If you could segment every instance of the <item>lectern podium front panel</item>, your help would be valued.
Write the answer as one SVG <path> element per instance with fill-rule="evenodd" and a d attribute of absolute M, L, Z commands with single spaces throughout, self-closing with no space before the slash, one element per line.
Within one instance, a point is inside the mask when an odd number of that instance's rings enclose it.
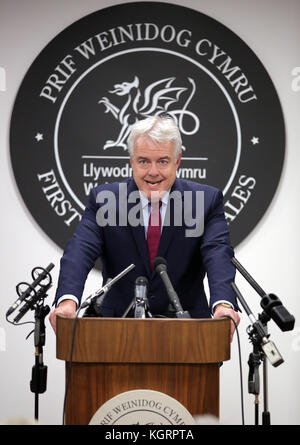
<path fill-rule="evenodd" d="M 143 389 L 159 391 L 172 397 L 182 404 L 193 416 L 205 414 L 219 415 L 219 363 L 230 359 L 230 319 L 131 319 L 109 318 L 82 318 L 77 320 L 70 378 L 66 406 L 66 424 L 88 424 L 96 411 L 111 398 L 126 391 Z M 57 324 L 57 357 L 69 363 L 74 323 L 74 319 L 58 317 Z"/>

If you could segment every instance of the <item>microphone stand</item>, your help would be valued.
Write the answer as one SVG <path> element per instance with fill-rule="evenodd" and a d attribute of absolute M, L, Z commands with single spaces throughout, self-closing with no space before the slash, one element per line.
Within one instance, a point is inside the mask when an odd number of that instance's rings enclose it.
<path fill-rule="evenodd" d="M 237 287 L 234 283 L 230 283 L 238 299 L 241 303 L 253 325 L 247 328 L 247 332 L 250 340 L 253 345 L 253 352 L 249 354 L 248 366 L 249 364 L 248 387 L 248 392 L 255 395 L 255 425 L 259 425 L 259 398 L 260 388 L 259 367 L 262 361 L 264 367 L 263 372 L 264 402 L 264 411 L 262 417 L 262 425 L 270 425 L 270 414 L 268 410 L 268 393 L 267 366 L 266 357 L 269 359 L 273 366 L 277 367 L 284 361 L 273 342 L 268 340 L 269 336 L 267 329 L 266 324 L 270 319 L 268 315 L 263 311 L 263 313 L 259 315 L 259 320 L 257 320 Z"/>
<path fill-rule="evenodd" d="M 258 317 L 259 321 L 257 321 L 234 283 L 231 284 L 236 295 L 241 302 L 246 312 L 253 323 L 253 327 L 252 331 L 248 329 L 248 333 L 253 344 L 253 355 L 249 360 L 249 364 L 251 372 L 250 378 L 255 377 L 259 374 L 256 372 L 261 360 L 263 363 L 264 399 L 264 410 L 262 414 L 262 421 L 263 425 L 270 425 L 270 413 L 268 409 L 268 377 L 266 355 L 273 366 L 278 366 L 284 361 L 273 343 L 265 340 L 269 337 L 267 329 L 267 323 L 272 319 L 282 331 L 289 331 L 294 329 L 295 318 L 283 305 L 279 298 L 273 294 L 267 294 L 234 256 L 231 261 L 236 268 L 261 297 L 260 307 L 264 310 Z M 259 390 L 259 383 L 257 384 L 253 381 L 250 386 L 254 394 Z"/>
<path fill-rule="evenodd" d="M 140 299 L 136 299 L 135 308 L 135 318 L 153 318 L 152 315 L 152 314 L 149 309 L 149 305 L 148 298 L 146 297 Z"/>
<path fill-rule="evenodd" d="M 122 316 L 122 318 L 126 318 L 130 311 L 133 310 L 134 316 L 134 318 L 153 318 L 152 314 L 149 309 L 149 305 L 148 298 L 146 297 L 142 298 L 138 298 L 134 297 Z"/>
<path fill-rule="evenodd" d="M 268 409 L 268 373 L 267 360 L 265 355 L 263 354 L 261 359 L 263 364 L 263 395 L 264 409 L 262 413 L 262 425 L 271 425 L 270 413 Z M 259 319 L 262 323 L 264 327 L 266 332 L 267 332 L 267 322 L 270 321 L 270 318 L 264 310 L 258 317 Z"/>
<path fill-rule="evenodd" d="M 149 318 L 153 318 L 149 308 L 149 303 L 147 295 L 148 289 L 148 281 L 146 277 L 140 276 L 135 280 L 134 297 L 125 311 L 122 318 L 126 318 L 130 311 L 133 311 L 133 317 L 142 319 Z"/>
<path fill-rule="evenodd" d="M 35 267 L 32 271 L 32 277 L 34 278 L 37 271 L 41 269 L 43 272 L 37 277 L 32 285 L 28 285 L 28 288 L 34 293 L 28 293 L 28 297 L 21 299 L 25 301 L 25 303 L 21 308 L 12 323 L 8 318 L 8 315 L 13 312 L 11 308 L 6 315 L 7 321 L 16 326 L 24 323 L 19 323 L 22 317 L 30 310 L 34 310 L 35 325 L 34 330 L 27 335 L 26 340 L 34 332 L 35 359 L 35 363 L 32 368 L 32 372 L 30 384 L 30 390 L 35 394 L 34 413 L 35 420 L 38 420 L 39 414 L 39 394 L 46 392 L 47 382 L 47 366 L 44 365 L 43 360 L 43 346 L 45 346 L 46 333 L 45 322 L 45 318 L 50 311 L 50 307 L 44 305 L 44 301 L 47 296 L 47 292 L 52 286 L 52 278 L 49 272 L 54 266 L 52 263 L 46 268 Z M 19 293 L 19 285 L 28 283 L 21 282 L 17 287 L 18 295 Z M 40 287 L 36 292 L 35 287 L 40 285 Z M 48 281 L 44 285 L 43 283 L 44 279 Z"/>
<path fill-rule="evenodd" d="M 45 318 L 50 311 L 49 306 L 45 306 L 41 305 L 43 306 L 38 306 L 35 310 L 35 324 L 34 335 L 35 357 L 35 364 L 32 368 L 32 377 L 30 383 L 30 389 L 35 395 L 35 401 L 34 416 L 35 420 L 38 420 L 39 414 L 39 394 L 46 392 L 47 380 L 47 366 L 44 365 L 43 360 L 43 346 L 45 346 Z"/>
<path fill-rule="evenodd" d="M 43 346 L 45 346 L 46 333 L 45 322 L 45 318 L 50 311 L 50 307 L 48 305 L 44 306 L 44 300 L 47 296 L 46 292 L 52 285 L 52 280 L 50 276 L 50 281 L 48 285 L 40 288 L 35 297 L 24 306 L 14 320 L 15 322 L 20 320 L 20 319 L 28 309 L 35 310 L 34 318 L 35 318 L 34 338 L 35 354 L 35 364 L 32 368 L 32 374 L 30 384 L 30 390 L 35 394 L 34 413 L 34 417 L 36 421 L 38 421 L 39 415 L 39 394 L 46 392 L 47 382 L 47 366 L 44 365 L 43 360 Z"/>
<path fill-rule="evenodd" d="M 262 361 L 263 365 L 263 377 L 264 399 L 264 406 L 267 407 L 267 389 L 266 370 L 267 364 L 265 356 L 261 350 L 259 337 L 248 327 L 247 331 L 250 339 L 253 345 L 253 351 L 249 355 L 248 364 L 249 368 L 248 379 L 248 390 L 249 394 L 253 394 L 255 397 L 254 403 L 255 411 L 255 425 L 259 425 L 259 405 L 260 383 L 259 367 Z M 263 414 L 263 419 L 266 418 Z M 270 420 L 270 413 L 268 416 Z M 270 423 L 267 424 L 270 425 Z"/>

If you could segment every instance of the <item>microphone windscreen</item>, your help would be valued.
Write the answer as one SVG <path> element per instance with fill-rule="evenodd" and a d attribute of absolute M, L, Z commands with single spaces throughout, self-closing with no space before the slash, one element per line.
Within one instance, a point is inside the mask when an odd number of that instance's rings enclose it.
<path fill-rule="evenodd" d="M 153 262 L 153 269 L 155 269 L 158 267 L 156 266 L 162 265 L 167 266 L 167 262 L 164 258 L 160 257 L 156 257 Z"/>
<path fill-rule="evenodd" d="M 148 285 L 148 281 L 146 277 L 142 276 L 141 276 L 137 278 L 135 282 L 136 285 Z"/>

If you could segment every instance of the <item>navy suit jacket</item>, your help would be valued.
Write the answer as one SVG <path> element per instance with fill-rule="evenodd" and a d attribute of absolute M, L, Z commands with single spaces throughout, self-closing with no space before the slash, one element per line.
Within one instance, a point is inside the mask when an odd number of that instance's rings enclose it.
<path fill-rule="evenodd" d="M 167 315 L 169 303 L 168 296 L 160 277 L 150 269 L 144 226 L 140 225 L 133 227 L 129 225 L 108 225 L 102 228 L 97 222 L 97 212 L 101 204 L 96 200 L 100 191 L 113 192 L 116 199 L 117 218 L 119 205 L 119 183 L 99 185 L 91 191 L 85 211 L 72 239 L 68 242 L 62 258 L 59 278 L 55 301 L 65 294 L 72 294 L 81 300 L 86 278 L 99 256 L 102 264 L 103 283 L 112 278 L 133 263 L 136 267 L 114 285 L 105 297 L 102 308 L 102 314 L 106 317 L 121 317 L 134 297 L 134 285 L 137 277 L 144 276 L 149 280 L 149 310 L 154 315 Z M 217 300 L 228 300 L 237 309 L 236 299 L 230 284 L 235 278 L 235 269 L 231 262 L 233 250 L 230 244 L 229 231 L 224 215 L 222 193 L 215 188 L 186 180 L 176 179 L 171 190 L 179 192 L 182 198 L 183 210 L 185 203 L 185 192 L 189 192 L 194 198 L 196 190 L 204 192 L 204 231 L 200 236 L 187 237 L 184 218 L 182 226 L 175 226 L 171 210 L 170 225 L 163 228 L 157 255 L 166 259 L 168 274 L 184 310 L 188 310 L 193 318 L 207 318 L 211 316 L 211 307 Z M 132 178 L 125 181 L 128 194 L 138 189 Z M 203 281 L 207 273 L 210 293 L 210 302 L 206 298 Z M 195 204 L 187 203 L 193 207 L 189 210 L 195 216 Z M 128 211 L 138 203 L 128 203 Z M 168 205 L 173 206 L 172 198 Z"/>

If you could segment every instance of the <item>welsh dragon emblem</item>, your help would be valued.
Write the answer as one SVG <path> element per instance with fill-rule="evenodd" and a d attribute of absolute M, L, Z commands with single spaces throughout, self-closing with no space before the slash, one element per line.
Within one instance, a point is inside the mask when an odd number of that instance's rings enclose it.
<path fill-rule="evenodd" d="M 156 81 L 147 86 L 143 92 L 140 86 L 139 78 L 136 75 L 133 82 L 125 82 L 114 85 L 114 89 L 108 93 L 119 96 L 124 96 L 124 104 L 119 108 L 106 97 L 102 97 L 97 103 L 105 105 L 105 113 L 110 112 L 116 120 L 118 120 L 121 126 L 119 134 L 116 140 L 107 140 L 102 148 L 105 149 L 115 147 L 121 147 L 127 151 L 126 141 L 129 135 L 131 126 L 134 122 L 149 116 L 164 114 L 168 114 L 173 117 L 176 121 L 182 134 L 190 135 L 195 133 L 199 130 L 200 124 L 199 118 L 187 108 L 195 93 L 196 89 L 195 83 L 192 78 L 188 78 L 188 87 L 182 87 L 174 86 L 175 77 L 171 77 Z M 184 119 L 192 119 L 192 129 L 188 131 L 184 129 Z M 184 100 L 180 99 L 185 96 Z M 189 129 L 191 127 L 189 122 Z"/>

